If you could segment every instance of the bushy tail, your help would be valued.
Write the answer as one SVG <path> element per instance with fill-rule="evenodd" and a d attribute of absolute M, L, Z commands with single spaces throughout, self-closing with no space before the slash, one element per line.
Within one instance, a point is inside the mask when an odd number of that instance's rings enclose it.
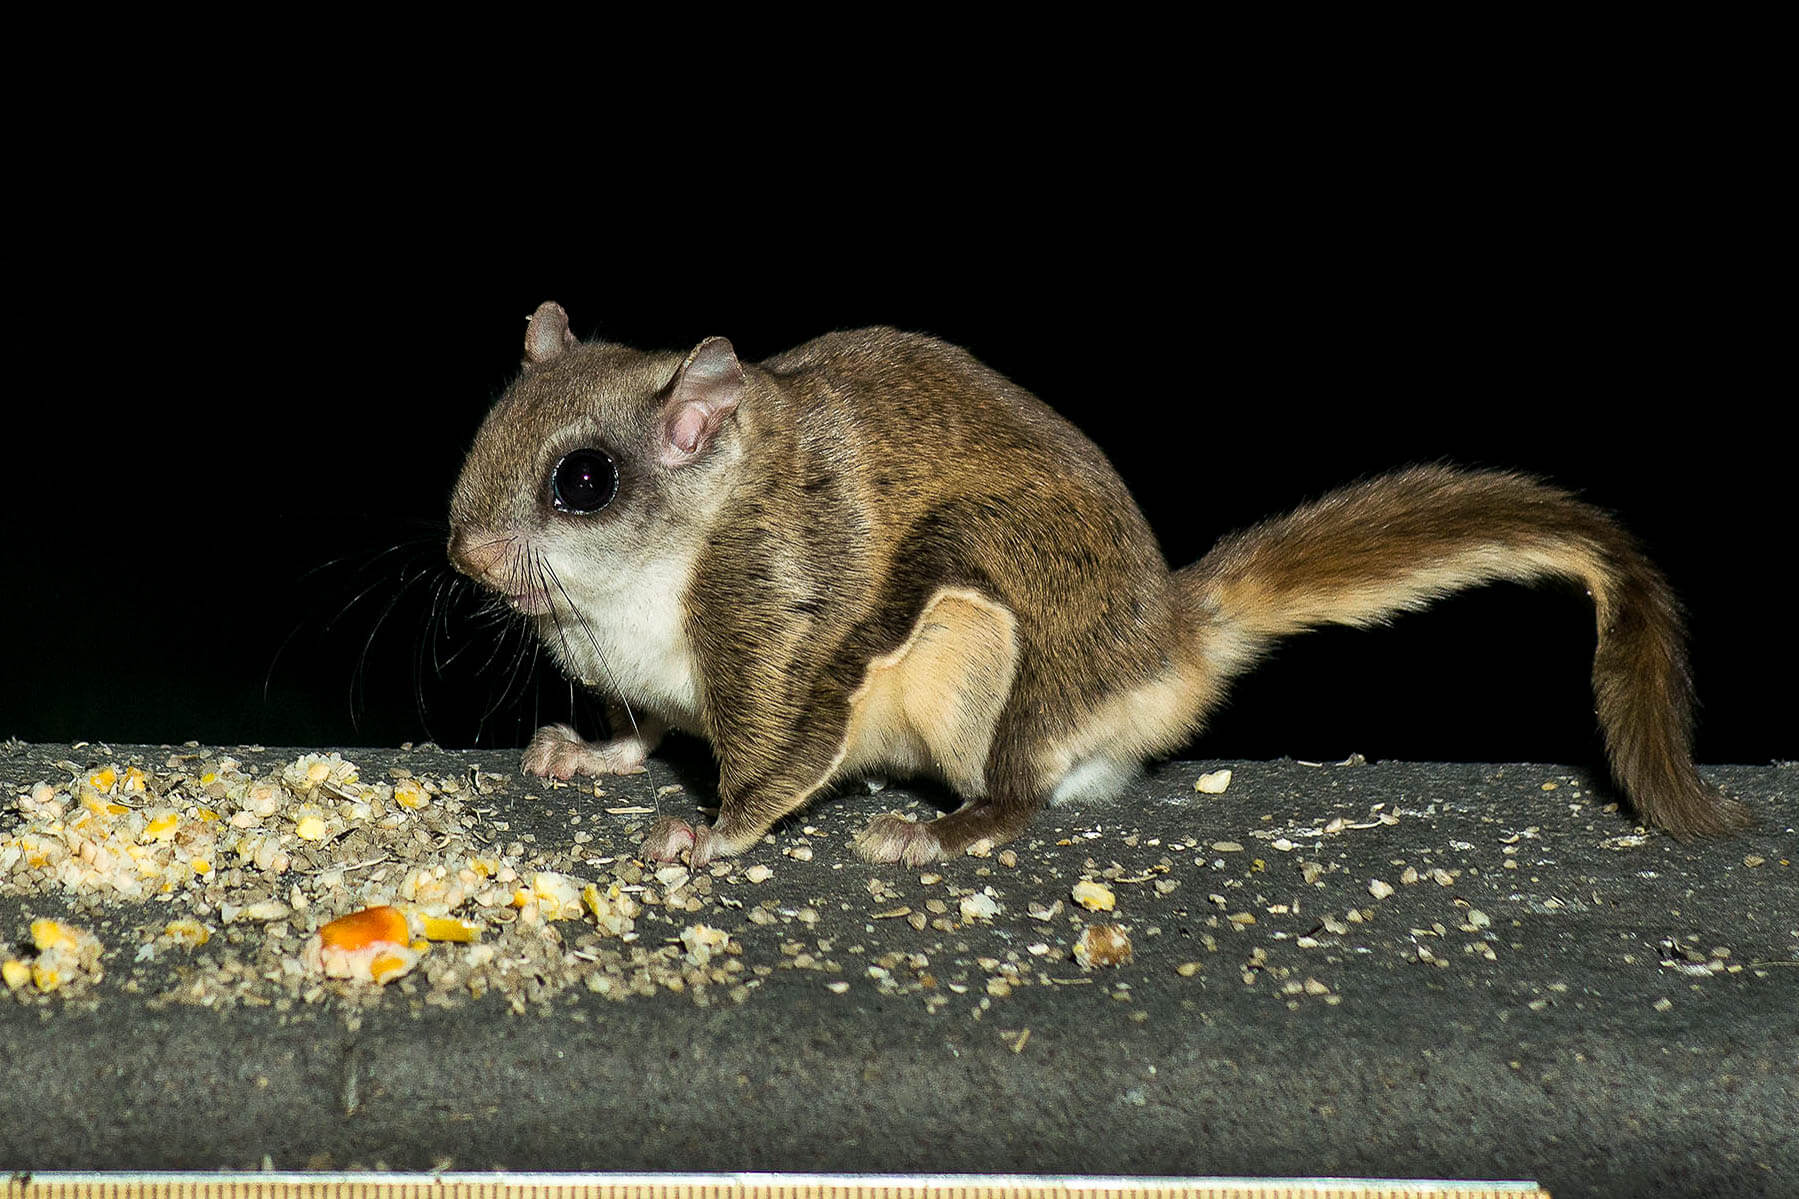
<path fill-rule="evenodd" d="M 1517 474 L 1418 466 L 1340 490 L 1296 511 L 1226 537 L 1200 561 L 1176 575 L 1183 601 L 1202 631 L 1202 650 L 1219 685 L 1249 666 L 1275 639 L 1325 624 L 1374 625 L 1462 589 L 1499 580 L 1529 582 L 1554 577 L 1578 581 L 1594 600 L 1598 634 L 1592 681 L 1613 774 L 1643 820 L 1683 837 L 1730 833 L 1749 824 L 1749 811 L 1701 781 L 1691 761 L 1692 698 L 1681 611 L 1663 576 L 1609 516 L 1563 491 Z"/>

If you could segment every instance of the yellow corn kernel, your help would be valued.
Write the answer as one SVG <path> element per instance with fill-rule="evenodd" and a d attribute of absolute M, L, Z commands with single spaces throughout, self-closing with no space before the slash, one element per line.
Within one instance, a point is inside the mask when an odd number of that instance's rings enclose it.
<path fill-rule="evenodd" d="M 189 865 L 196 875 L 203 875 L 211 873 L 212 869 L 212 865 L 209 860 L 202 858 L 195 858 L 190 861 Z"/>
<path fill-rule="evenodd" d="M 40 919 L 34 921 L 31 926 L 33 944 L 40 953 L 59 946 L 70 948 L 75 948 L 75 938 L 63 924 L 51 919 Z"/>
<path fill-rule="evenodd" d="M 395 802 L 404 808 L 416 810 L 428 806 L 428 797 L 416 781 L 406 780 L 395 785 L 393 795 Z"/>
<path fill-rule="evenodd" d="M 147 789 L 147 774 L 139 767 L 133 766 L 126 769 L 123 782 L 123 791 L 130 793 L 144 793 Z"/>
<path fill-rule="evenodd" d="M 1091 911 L 1112 911 L 1116 907 L 1116 895 L 1104 885 L 1084 878 L 1072 888 L 1072 898 L 1083 907 Z"/>
<path fill-rule="evenodd" d="M 196 947 L 206 944 L 210 939 L 211 931 L 197 920 L 183 918 L 169 922 L 165 928 L 163 935 L 180 944 Z"/>
<path fill-rule="evenodd" d="M 49 963 L 41 958 L 33 962 L 30 972 L 33 983 L 39 990 L 47 992 L 56 990 L 63 981 L 61 973 L 53 963 Z"/>
<path fill-rule="evenodd" d="M 548 920 L 579 919 L 581 912 L 581 897 L 574 880 L 562 875 L 550 872 L 536 872 L 531 877 L 531 898 L 535 900 L 541 916 Z"/>
<path fill-rule="evenodd" d="M 378 983 L 384 983 L 409 971 L 414 963 L 406 955 L 388 952 L 376 954 L 370 961 L 368 967 L 371 978 Z"/>
<path fill-rule="evenodd" d="M 9 988 L 15 990 L 22 988 L 31 978 L 31 968 L 27 962 L 16 959 L 9 959 L 0 964 L 0 979 Z"/>
<path fill-rule="evenodd" d="M 469 868 L 478 876 L 482 878 L 493 877 L 498 871 L 498 863 L 492 859 L 477 857 L 470 857 L 469 862 Z"/>
<path fill-rule="evenodd" d="M 199 780 L 202 786 L 206 786 L 211 784 L 217 780 L 217 773 L 214 771 L 207 771 L 201 775 Z"/>
<path fill-rule="evenodd" d="M 111 790 L 117 781 L 117 774 L 111 766 L 107 766 L 93 772 L 86 778 L 89 785 L 102 792 Z"/>
<path fill-rule="evenodd" d="M 326 823 L 319 817 L 315 815 L 307 815 L 298 821 L 295 831 L 300 838 L 311 841 L 323 840 L 327 833 Z"/>
<path fill-rule="evenodd" d="M 203 807 L 194 808 L 194 813 L 198 820 L 202 822 L 208 822 L 217 821 L 219 817 L 217 812 L 211 809 Z"/>
<path fill-rule="evenodd" d="M 471 942 L 478 939 L 481 927 L 473 922 L 455 917 L 426 915 L 420 919 L 421 931 L 427 941 L 460 942 Z"/>
<path fill-rule="evenodd" d="M 149 820 L 140 836 L 140 841 L 165 841 L 172 838 L 178 823 L 178 816 L 172 812 L 168 812 Z"/>

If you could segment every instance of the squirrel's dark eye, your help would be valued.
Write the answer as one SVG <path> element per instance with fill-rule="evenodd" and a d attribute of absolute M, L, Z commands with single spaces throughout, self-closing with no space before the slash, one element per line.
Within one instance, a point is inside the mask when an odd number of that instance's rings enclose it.
<path fill-rule="evenodd" d="M 604 452 L 594 449 L 581 449 L 572 452 L 561 459 L 552 471 L 551 484 L 552 497 L 556 508 L 562 511 L 580 514 L 596 513 L 612 501 L 618 491 L 619 475 L 613 460 Z"/>

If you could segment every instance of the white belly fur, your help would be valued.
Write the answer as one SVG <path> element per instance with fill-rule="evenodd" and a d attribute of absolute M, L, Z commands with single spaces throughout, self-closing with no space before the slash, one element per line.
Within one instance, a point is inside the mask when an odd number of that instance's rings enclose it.
<path fill-rule="evenodd" d="M 684 624 L 682 596 L 687 584 L 687 563 L 663 558 L 599 593 L 570 590 L 579 615 L 572 614 L 558 599 L 556 616 L 538 618 L 539 634 L 567 670 L 587 686 L 661 715 L 677 725 L 690 726 L 699 713 L 698 675 Z"/>
<path fill-rule="evenodd" d="M 1066 772 L 1053 788 L 1050 803 L 1106 801 L 1118 797 L 1137 772 L 1138 766 L 1136 762 L 1122 762 L 1112 758 L 1096 755 L 1079 761 Z"/>

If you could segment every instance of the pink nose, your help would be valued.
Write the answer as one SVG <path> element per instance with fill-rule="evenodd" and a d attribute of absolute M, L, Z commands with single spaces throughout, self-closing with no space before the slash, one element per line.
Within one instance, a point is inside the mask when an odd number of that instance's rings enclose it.
<path fill-rule="evenodd" d="M 453 536 L 449 548 L 451 562 L 471 577 L 482 578 L 492 575 L 508 554 L 513 544 L 512 538 L 498 537 L 487 533 L 458 530 Z"/>

